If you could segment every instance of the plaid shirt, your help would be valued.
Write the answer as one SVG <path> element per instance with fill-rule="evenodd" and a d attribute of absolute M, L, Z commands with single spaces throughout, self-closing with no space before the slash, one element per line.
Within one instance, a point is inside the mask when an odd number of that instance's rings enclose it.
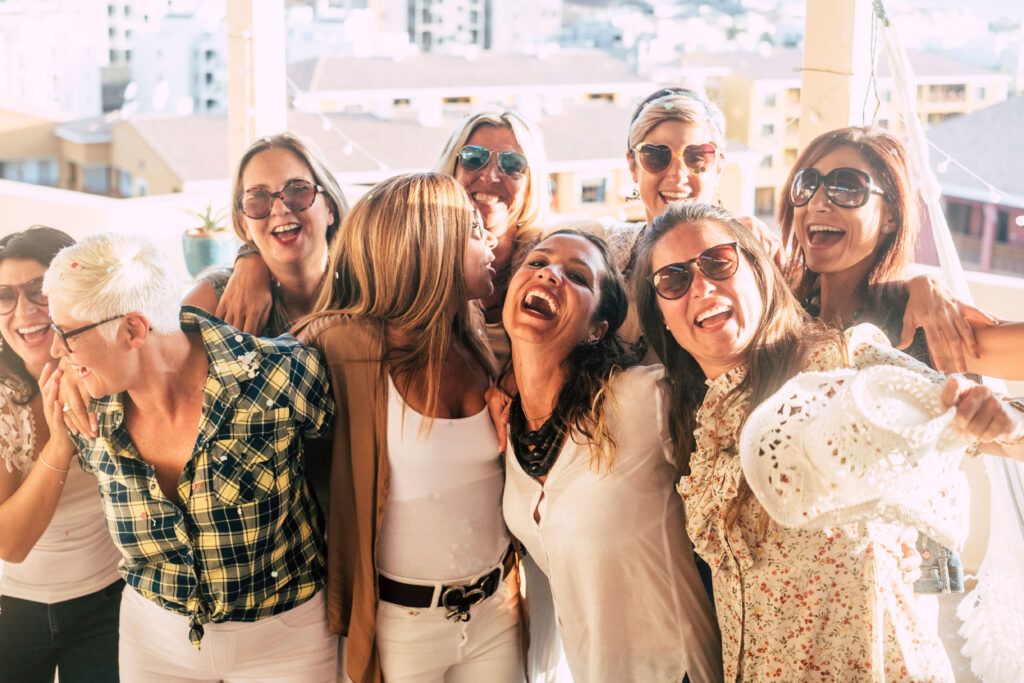
<path fill-rule="evenodd" d="M 205 622 L 253 621 L 288 610 L 310 598 L 324 585 L 323 518 L 302 472 L 302 438 L 324 435 L 335 414 L 326 370 L 315 350 L 303 346 L 287 335 L 273 340 L 249 336 L 188 306 L 181 313 L 182 330 L 201 334 L 210 367 L 203 391 L 203 410 L 196 442 L 177 485 L 178 504 L 169 500 L 160 489 L 154 468 L 141 459 L 123 422 L 125 397 L 122 393 L 90 402 L 97 415 L 100 435 L 95 440 L 76 439 L 83 468 L 97 476 L 109 531 L 123 555 L 120 569 L 126 583 L 167 610 L 190 617 L 190 639 L 198 649 Z"/>

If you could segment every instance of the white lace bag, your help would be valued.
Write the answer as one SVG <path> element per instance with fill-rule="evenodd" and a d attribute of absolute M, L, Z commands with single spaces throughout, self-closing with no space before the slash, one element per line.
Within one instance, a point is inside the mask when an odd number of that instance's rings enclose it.
<path fill-rule="evenodd" d="M 953 422 L 955 410 L 941 405 L 941 388 L 920 374 L 897 366 L 876 366 L 867 368 L 804 373 L 795 376 L 751 413 L 740 437 L 740 457 L 744 474 L 757 499 L 776 522 L 787 527 L 824 528 L 865 521 L 909 524 L 948 547 L 961 549 L 968 533 L 969 495 L 966 478 L 959 465 L 970 444 L 957 436 Z"/>

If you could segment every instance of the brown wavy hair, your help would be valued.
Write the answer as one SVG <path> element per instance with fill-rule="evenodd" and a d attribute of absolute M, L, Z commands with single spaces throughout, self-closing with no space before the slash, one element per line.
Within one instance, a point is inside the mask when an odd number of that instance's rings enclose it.
<path fill-rule="evenodd" d="M 894 283 L 902 282 L 906 268 L 913 258 L 920 229 L 918 198 L 911 181 L 905 147 L 899 139 L 882 129 L 875 127 L 848 127 L 823 133 L 813 140 L 798 157 L 783 187 L 777 216 L 787 257 L 786 277 L 798 299 L 803 301 L 819 288 L 819 276 L 807 268 L 804 254 L 795 238 L 793 228 L 794 208 L 789 202 L 790 191 L 796 171 L 812 166 L 827 154 L 840 147 L 848 147 L 858 152 L 871 168 L 871 180 L 879 188 L 894 220 L 895 231 L 881 236 L 874 263 L 861 287 L 872 309 L 881 310 L 884 297 L 889 296 Z"/>
<path fill-rule="evenodd" d="M 743 260 L 752 270 L 764 304 L 746 355 L 747 373 L 745 378 L 727 397 L 726 401 L 736 401 L 749 394 L 745 418 L 752 409 L 773 393 L 788 379 L 799 372 L 808 350 L 837 337 L 837 333 L 827 330 L 805 312 L 791 292 L 783 276 L 753 234 L 723 208 L 699 203 L 674 203 L 656 219 L 641 238 L 633 280 L 638 313 L 645 337 L 665 367 L 669 398 L 669 423 L 677 460 L 685 473 L 689 473 L 689 459 L 695 448 L 696 417 L 707 391 L 705 373 L 692 355 L 679 344 L 667 329 L 651 282 L 653 249 L 666 234 L 675 229 L 697 229 L 702 225 L 713 224 L 727 233 L 737 244 Z M 749 485 L 743 480 L 738 495 L 727 512 L 727 525 L 731 527 L 752 494 Z"/>

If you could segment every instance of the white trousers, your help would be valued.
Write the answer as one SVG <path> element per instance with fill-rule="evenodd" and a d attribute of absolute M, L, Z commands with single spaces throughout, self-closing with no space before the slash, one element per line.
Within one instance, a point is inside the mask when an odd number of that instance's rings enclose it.
<path fill-rule="evenodd" d="M 384 680 L 390 683 L 521 683 L 524 677 L 520 654 L 518 596 L 513 584 L 507 577 L 494 594 L 470 609 L 470 621 L 456 622 L 446 619 L 444 607 L 415 609 L 384 602 L 379 603 L 377 614 L 377 645 L 381 660 Z"/>
<path fill-rule="evenodd" d="M 119 667 L 121 680 L 127 683 L 313 683 L 335 683 L 338 647 L 337 637 L 328 631 L 324 590 L 304 603 L 288 611 L 254 622 L 205 623 L 201 649 L 197 651 L 188 639 L 188 618 L 166 610 L 142 596 L 132 588 L 125 587 L 120 614 Z"/>

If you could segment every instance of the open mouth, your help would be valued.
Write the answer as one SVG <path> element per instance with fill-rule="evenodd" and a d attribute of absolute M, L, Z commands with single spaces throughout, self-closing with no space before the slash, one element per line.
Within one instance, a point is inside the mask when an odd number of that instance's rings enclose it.
<path fill-rule="evenodd" d="M 541 289 L 532 289 L 526 293 L 523 299 L 522 306 L 523 309 L 541 318 L 550 320 L 557 316 L 559 309 L 557 301 L 548 293 Z"/>
<path fill-rule="evenodd" d="M 294 242 L 298 237 L 302 229 L 301 225 L 297 223 L 282 225 L 274 228 L 271 232 L 272 236 L 280 242 L 284 244 L 288 244 Z"/>
<path fill-rule="evenodd" d="M 691 190 L 687 189 L 686 191 L 660 191 L 659 194 L 666 203 L 670 203 L 689 200 L 693 198 L 693 194 Z"/>
<path fill-rule="evenodd" d="M 472 192 L 471 197 L 475 203 L 486 205 L 493 205 L 502 202 L 502 198 L 500 196 L 488 193 L 480 192 Z"/>
<path fill-rule="evenodd" d="M 845 234 L 844 230 L 832 226 L 816 225 L 808 227 L 808 241 L 811 246 L 820 247 L 829 246 L 841 240 Z"/>
<path fill-rule="evenodd" d="M 50 329 L 47 323 L 19 328 L 15 330 L 26 345 L 35 345 L 43 342 L 46 338 Z"/>
<path fill-rule="evenodd" d="M 733 316 L 733 307 L 725 305 L 718 305 L 699 314 L 694 320 L 694 324 L 698 327 L 704 329 L 708 329 L 723 324 Z"/>

